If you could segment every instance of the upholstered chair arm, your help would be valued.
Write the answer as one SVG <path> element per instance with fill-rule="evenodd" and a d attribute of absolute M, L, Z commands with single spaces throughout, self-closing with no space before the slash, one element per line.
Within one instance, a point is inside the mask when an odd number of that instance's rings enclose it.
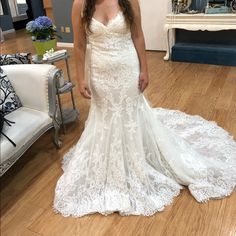
<path fill-rule="evenodd" d="M 4 70 L 12 84 L 24 107 L 26 107 L 41 111 L 48 113 L 52 118 L 55 114 L 56 110 L 56 90 L 55 86 L 57 77 L 60 76 L 60 70 L 55 67 L 56 66 L 45 64 L 24 64 L 22 65 L 12 65 L 2 66 L 3 71 Z"/>

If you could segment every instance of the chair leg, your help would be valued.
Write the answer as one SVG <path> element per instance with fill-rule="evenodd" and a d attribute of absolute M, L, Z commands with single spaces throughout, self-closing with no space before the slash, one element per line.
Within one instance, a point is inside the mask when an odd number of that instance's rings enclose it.
<path fill-rule="evenodd" d="M 59 134 L 60 126 L 58 122 L 54 119 L 53 121 L 54 131 L 54 135 L 53 139 L 54 143 L 58 149 L 62 147 L 62 142 L 59 138 Z"/>

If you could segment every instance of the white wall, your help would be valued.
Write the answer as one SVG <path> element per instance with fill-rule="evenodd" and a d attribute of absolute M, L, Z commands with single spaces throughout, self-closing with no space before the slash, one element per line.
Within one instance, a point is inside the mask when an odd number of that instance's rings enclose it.
<path fill-rule="evenodd" d="M 165 20 L 166 14 L 170 13 L 171 11 L 171 0 L 139 0 L 141 9 L 142 19 L 142 23 L 145 39 L 146 45 L 146 49 L 149 50 L 156 50 L 165 51 L 166 49 L 166 45 L 164 29 Z"/>

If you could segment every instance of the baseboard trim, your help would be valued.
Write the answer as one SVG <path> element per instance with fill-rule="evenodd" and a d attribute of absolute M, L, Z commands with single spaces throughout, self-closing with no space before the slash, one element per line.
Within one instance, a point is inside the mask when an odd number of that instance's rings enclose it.
<path fill-rule="evenodd" d="M 73 45 L 75 44 L 71 43 L 57 42 L 57 47 L 61 47 L 72 48 L 75 46 Z"/>
<path fill-rule="evenodd" d="M 5 35 L 11 33 L 15 33 L 15 29 L 9 29 L 11 30 L 2 31 L 3 35 Z"/>

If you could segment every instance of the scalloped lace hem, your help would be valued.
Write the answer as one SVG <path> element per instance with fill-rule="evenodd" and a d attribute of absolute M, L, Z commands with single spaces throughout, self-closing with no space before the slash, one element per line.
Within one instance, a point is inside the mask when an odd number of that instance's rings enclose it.
<path fill-rule="evenodd" d="M 164 199 L 158 201 L 158 204 L 157 202 L 153 203 L 153 205 L 149 207 L 145 206 L 145 202 L 141 203 L 145 209 L 136 209 L 130 205 L 130 201 L 127 207 L 124 200 L 118 200 L 117 196 L 115 196 L 116 201 L 107 208 L 109 209 L 104 209 L 106 208 L 105 206 L 101 206 L 101 199 L 96 197 L 90 200 L 84 205 L 73 206 L 73 209 L 71 209 L 67 210 L 67 206 L 63 205 L 62 201 L 60 206 L 59 205 L 60 203 L 57 202 L 53 204 L 53 211 L 58 214 L 62 214 L 65 217 L 81 217 L 86 215 L 90 215 L 96 213 L 106 216 L 116 213 L 120 214 L 122 216 L 138 215 L 147 216 L 151 216 L 158 212 L 160 212 L 164 211 L 165 207 L 172 204 L 173 203 L 173 199 L 179 195 L 182 188 L 180 185 L 179 189 L 177 189 Z M 160 199 L 160 196 L 152 196 L 152 199 Z M 139 205 L 141 204 L 137 202 L 133 204 L 135 205 Z M 84 207 L 84 210 L 77 210 L 79 209 L 83 209 Z M 89 208 L 86 206 L 90 205 L 90 207 Z M 100 204 L 97 203 L 100 202 Z"/>

